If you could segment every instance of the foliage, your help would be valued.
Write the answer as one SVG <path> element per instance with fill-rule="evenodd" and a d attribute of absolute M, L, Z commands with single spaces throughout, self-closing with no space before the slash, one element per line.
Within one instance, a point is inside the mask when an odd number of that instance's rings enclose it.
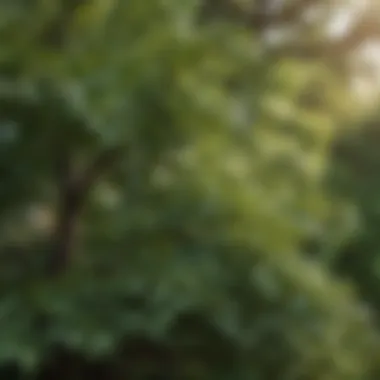
<path fill-rule="evenodd" d="M 350 230 L 342 221 L 344 206 L 326 191 L 325 174 L 329 164 L 329 150 L 339 125 L 358 111 L 334 67 L 300 59 L 297 55 L 277 56 L 262 43 L 259 32 L 222 19 L 199 21 L 202 5 L 196 1 L 118 1 L 64 2 L 54 1 L 15 2 L 0 4 L 2 48 L 0 67 L 2 85 L 0 105 L 1 241 L 0 362 L 4 364 L 4 378 L 13 362 L 28 376 L 35 373 L 38 378 L 103 378 L 126 379 L 172 378 L 177 379 L 247 378 L 356 380 L 367 377 L 376 363 L 375 328 L 352 284 L 339 279 L 322 259 L 311 259 L 303 250 L 305 240 L 322 236 L 325 250 L 334 248 Z"/>

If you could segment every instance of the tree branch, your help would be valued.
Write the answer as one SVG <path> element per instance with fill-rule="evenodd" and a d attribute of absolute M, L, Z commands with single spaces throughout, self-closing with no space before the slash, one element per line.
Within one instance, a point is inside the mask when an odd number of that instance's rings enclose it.
<path fill-rule="evenodd" d="M 207 21 L 216 17 L 222 17 L 236 22 L 240 24 L 245 25 L 255 32 L 260 33 L 265 32 L 268 28 L 280 26 L 284 24 L 293 24 L 300 21 L 305 11 L 309 9 L 320 1 L 316 0 L 299 0 L 288 5 L 286 4 L 278 11 L 273 9 L 273 2 L 270 0 L 257 0 L 252 7 L 254 9 L 245 9 L 250 7 L 243 7 L 233 0 L 205 0 L 201 12 L 201 18 Z"/>
<path fill-rule="evenodd" d="M 263 32 L 272 27 L 281 26 L 285 24 L 293 24 L 301 20 L 304 13 L 314 5 L 315 5 L 320 1 L 316 0 L 300 0 L 289 5 L 282 7 L 284 8 L 277 13 L 267 9 L 266 0 L 262 0 L 263 5 L 258 7 L 258 9 L 251 13 L 247 13 L 245 17 L 245 22 L 249 27 L 257 32 Z"/>
<path fill-rule="evenodd" d="M 99 154 L 78 178 L 74 170 L 73 164 L 67 151 L 61 151 L 57 159 L 58 187 L 59 185 L 58 213 L 55 231 L 53 237 L 53 246 L 47 270 L 49 275 L 56 276 L 63 272 L 67 267 L 70 261 L 75 244 L 77 227 L 82 209 L 85 203 L 91 189 L 101 175 L 111 167 L 122 155 L 124 151 L 124 147 L 113 147 Z"/>
<path fill-rule="evenodd" d="M 377 20 L 369 15 L 363 15 L 349 31 L 345 35 L 340 38 L 335 40 L 316 43 L 299 44 L 297 43 L 281 44 L 281 48 L 274 47 L 272 54 L 278 58 L 282 56 L 292 56 L 305 59 L 312 60 L 320 58 L 345 58 L 349 53 L 354 51 L 364 43 L 371 40 L 378 39 L 380 36 L 380 26 Z"/>
<path fill-rule="evenodd" d="M 75 185 L 80 196 L 80 202 L 82 198 L 86 197 L 93 185 L 97 180 L 105 172 L 117 162 L 121 158 L 125 151 L 125 147 L 121 146 L 116 146 L 108 149 L 99 154 L 94 160 L 91 165 L 87 168 L 77 181 L 76 185 Z"/>

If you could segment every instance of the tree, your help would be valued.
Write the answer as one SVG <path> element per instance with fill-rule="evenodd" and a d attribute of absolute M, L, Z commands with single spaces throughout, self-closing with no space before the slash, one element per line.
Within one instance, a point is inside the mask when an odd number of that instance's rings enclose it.
<path fill-rule="evenodd" d="M 4 53 L 0 66 L 4 88 L 0 104 L 3 130 L 0 161 L 2 177 L 2 246 L 0 360 L 5 364 L 15 362 L 24 370 L 36 371 L 40 379 L 103 376 L 107 378 L 240 378 L 349 379 L 362 378 L 373 364 L 373 328 L 351 286 L 334 277 L 322 263 L 310 260 L 302 251 L 303 240 L 322 229 L 335 210 L 324 191 L 324 173 L 328 160 L 327 153 L 343 103 L 335 105 L 330 98 L 314 98 L 322 91 L 341 91 L 340 82 L 327 67 L 289 57 L 276 58 L 261 45 L 259 36 L 235 23 L 199 22 L 200 6 L 196 1 L 91 1 L 65 8 L 60 1 L 2 4 Z M 40 228 L 34 211 L 48 221 Z"/>

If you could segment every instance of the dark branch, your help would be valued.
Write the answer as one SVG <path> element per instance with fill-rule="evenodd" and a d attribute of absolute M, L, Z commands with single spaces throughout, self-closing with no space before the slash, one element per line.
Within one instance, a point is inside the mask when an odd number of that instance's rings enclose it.
<path fill-rule="evenodd" d="M 123 147 L 113 147 L 100 154 L 86 170 L 77 177 L 67 151 L 61 151 L 57 160 L 57 166 L 59 193 L 57 223 L 53 238 L 52 254 L 48 263 L 48 274 L 54 276 L 58 275 L 64 271 L 69 263 L 71 258 L 75 243 L 77 226 L 80 218 L 80 214 L 87 198 L 89 192 L 100 176 L 104 174 L 113 164 L 117 162 L 122 155 L 124 151 Z"/>
<path fill-rule="evenodd" d="M 300 0 L 289 5 L 285 5 L 279 11 L 272 9 L 273 1 L 269 0 L 257 0 L 251 10 L 241 6 L 232 0 L 205 0 L 201 12 L 201 18 L 207 22 L 211 19 L 222 17 L 248 27 L 252 30 L 259 33 L 265 32 L 269 28 L 297 23 L 302 19 L 304 12 L 320 2 L 317 0 Z"/>
<path fill-rule="evenodd" d="M 318 4 L 318 0 L 300 0 L 289 5 L 284 7 L 283 9 L 278 12 L 266 9 L 267 8 L 266 4 L 268 4 L 266 0 L 263 0 L 263 5 L 258 7 L 258 9 L 250 14 L 248 13 L 245 17 L 245 23 L 252 29 L 258 32 L 265 32 L 268 28 L 282 26 L 296 23 L 301 21 L 304 13 L 314 5 Z"/>
<path fill-rule="evenodd" d="M 82 199 L 83 198 L 86 197 L 89 191 L 100 176 L 101 176 L 108 170 L 117 162 L 125 152 L 125 148 L 122 146 L 118 146 L 116 147 L 112 147 L 99 154 L 98 156 L 79 178 L 76 185 L 77 191 Z"/>

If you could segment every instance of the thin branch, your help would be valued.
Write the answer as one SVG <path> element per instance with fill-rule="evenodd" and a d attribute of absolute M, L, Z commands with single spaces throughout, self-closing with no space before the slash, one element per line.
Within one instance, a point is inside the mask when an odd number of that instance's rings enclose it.
<path fill-rule="evenodd" d="M 327 59 L 336 57 L 341 58 L 345 58 L 349 53 L 354 51 L 364 43 L 371 40 L 378 39 L 380 36 L 380 25 L 378 21 L 369 15 L 365 15 L 342 37 L 336 40 L 320 42 L 314 44 L 309 41 L 306 43 L 297 43 L 281 44 L 281 48 L 274 47 L 272 52 L 275 57 L 287 56 L 292 56 L 310 60 L 321 58 L 327 58 Z"/>
<path fill-rule="evenodd" d="M 97 158 L 93 162 L 84 172 L 77 181 L 76 187 L 80 199 L 85 198 L 92 187 L 97 180 L 101 176 L 115 164 L 122 156 L 125 152 L 125 146 L 118 146 L 116 147 L 112 147 L 99 154 Z"/>
<path fill-rule="evenodd" d="M 67 151 L 61 151 L 58 157 L 57 162 L 58 184 L 59 188 L 58 213 L 56 227 L 53 238 L 53 244 L 52 251 L 48 265 L 48 274 L 54 276 L 58 275 L 66 269 L 71 259 L 73 250 L 75 245 L 77 226 L 79 222 L 82 209 L 88 196 L 89 192 L 101 175 L 117 162 L 124 152 L 124 147 L 113 147 L 101 153 L 79 177 L 77 177 L 74 168 Z"/>
<path fill-rule="evenodd" d="M 280 26 L 286 24 L 292 24 L 300 21 L 304 13 L 319 2 L 318 0 L 300 0 L 291 4 L 291 5 L 286 6 L 278 12 L 266 9 L 266 0 L 264 0 L 262 5 L 258 10 L 251 13 L 247 13 L 245 17 L 245 23 L 252 29 L 258 32 L 263 32 L 272 27 Z"/>
<path fill-rule="evenodd" d="M 225 17 L 230 20 L 236 21 L 240 24 L 245 25 L 256 32 L 261 33 L 272 27 L 280 26 L 284 24 L 291 24 L 300 21 L 305 11 L 319 3 L 319 0 L 300 0 L 289 5 L 285 4 L 281 10 L 273 9 L 273 1 L 269 0 L 258 0 L 254 3 L 252 11 L 232 0 L 205 0 L 203 6 L 201 18 L 207 21 L 215 17 Z"/>

